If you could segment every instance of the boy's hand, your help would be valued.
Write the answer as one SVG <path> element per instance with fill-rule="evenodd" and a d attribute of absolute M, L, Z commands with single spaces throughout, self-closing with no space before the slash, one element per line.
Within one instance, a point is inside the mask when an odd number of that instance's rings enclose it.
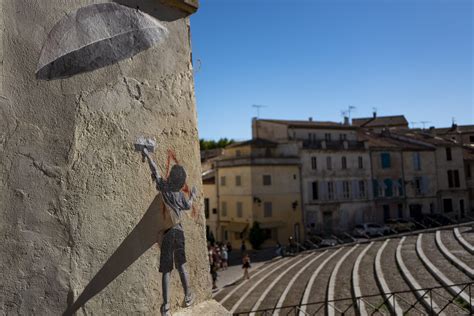
<path fill-rule="evenodd" d="M 196 197 L 197 193 L 197 191 L 195 187 L 194 186 L 191 190 L 191 198 L 192 198 Z"/>

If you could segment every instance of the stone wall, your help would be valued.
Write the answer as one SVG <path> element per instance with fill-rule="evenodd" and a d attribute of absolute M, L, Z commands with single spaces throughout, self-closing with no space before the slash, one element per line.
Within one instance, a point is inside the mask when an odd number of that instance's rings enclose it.
<path fill-rule="evenodd" d="M 34 77 L 42 46 L 53 26 L 69 12 L 86 5 L 104 1 L 68 0 L 3 0 L 0 20 L 3 40 L 1 48 L 0 143 L 0 265 L 2 281 L 0 285 L 0 314 L 14 314 L 57 315 L 78 309 L 79 314 L 157 314 L 161 303 L 161 276 L 158 271 L 160 249 L 158 244 L 163 216 L 160 201 L 151 179 L 148 167 L 134 150 L 133 143 L 138 136 L 144 135 L 157 138 L 157 149 L 154 155 L 162 172 L 166 170 L 168 152 L 172 152 L 188 172 L 188 185 L 201 189 L 199 154 L 191 57 L 189 18 L 174 18 L 172 12 L 167 12 L 167 20 L 163 23 L 170 33 L 164 42 L 129 58 L 108 66 L 61 80 L 43 81 Z M 206 250 L 204 217 L 200 195 L 193 214 L 184 221 L 189 276 L 199 302 L 210 298 L 208 264 Z M 177 273 L 172 273 L 172 309 L 182 304 L 183 294 Z M 167 10 L 157 4 L 156 11 Z"/>

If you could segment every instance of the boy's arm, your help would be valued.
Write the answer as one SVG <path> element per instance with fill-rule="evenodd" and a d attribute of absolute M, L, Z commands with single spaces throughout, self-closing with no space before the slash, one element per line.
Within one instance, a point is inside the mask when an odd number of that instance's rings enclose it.
<path fill-rule="evenodd" d="M 186 210 L 190 210 L 192 207 L 193 203 L 196 198 L 197 192 L 196 194 L 196 189 L 194 186 L 191 191 L 189 199 L 186 199 L 184 195 L 182 195 L 184 202 L 186 206 Z"/>
<path fill-rule="evenodd" d="M 143 152 L 144 155 L 147 159 L 147 161 L 149 165 L 149 167 L 152 173 L 153 180 L 156 181 L 159 179 L 159 176 L 157 167 L 155 163 L 151 157 L 147 149 L 145 148 L 144 147 Z"/>

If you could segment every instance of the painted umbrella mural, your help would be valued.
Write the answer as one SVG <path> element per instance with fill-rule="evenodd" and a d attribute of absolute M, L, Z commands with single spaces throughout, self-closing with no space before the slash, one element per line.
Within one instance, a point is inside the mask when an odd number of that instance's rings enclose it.
<path fill-rule="evenodd" d="M 110 65 L 124 59 L 129 58 L 161 42 L 166 38 L 168 31 L 159 21 L 137 9 L 127 7 L 114 3 L 103 3 L 83 7 L 67 15 L 56 24 L 50 32 L 43 46 L 36 73 L 37 79 L 49 80 L 69 77 L 84 72 L 90 71 Z"/>

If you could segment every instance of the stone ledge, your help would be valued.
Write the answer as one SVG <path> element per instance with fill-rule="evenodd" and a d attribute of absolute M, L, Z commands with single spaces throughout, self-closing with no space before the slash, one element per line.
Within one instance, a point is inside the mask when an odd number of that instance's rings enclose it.
<path fill-rule="evenodd" d="M 208 300 L 196 305 L 192 306 L 188 308 L 182 309 L 172 314 L 174 316 L 193 316 L 197 315 L 220 316 L 227 316 L 233 315 L 215 300 Z"/>

